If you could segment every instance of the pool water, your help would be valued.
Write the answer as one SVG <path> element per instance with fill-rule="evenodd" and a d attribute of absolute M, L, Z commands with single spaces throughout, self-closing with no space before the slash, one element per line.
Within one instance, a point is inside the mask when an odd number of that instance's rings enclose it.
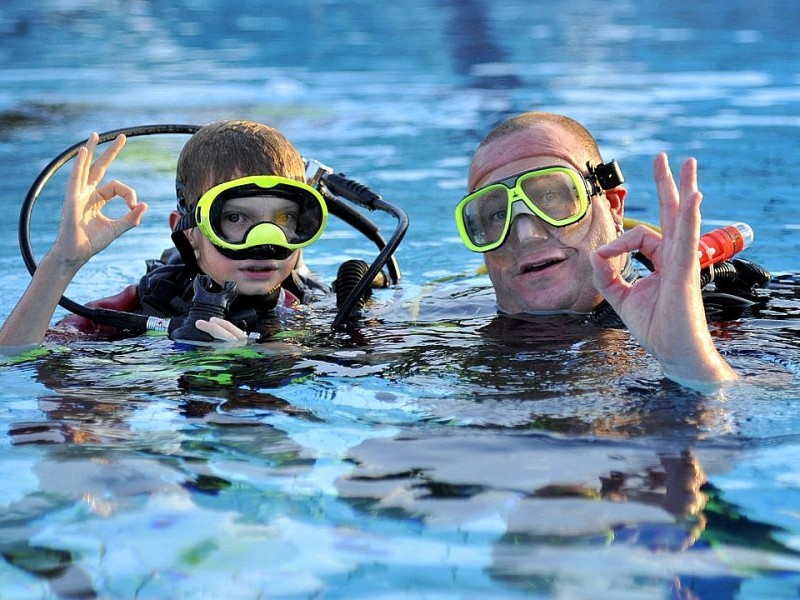
<path fill-rule="evenodd" d="M 331 0 L 286 3 L 278 8 L 258 2 L 101 2 L 97 0 L 47 0 L 0 8 L 0 150 L 6 218 L 0 221 L 0 316 L 5 319 L 30 280 L 18 252 L 17 213 L 29 186 L 50 159 L 91 132 L 152 123 L 203 123 L 222 118 L 249 118 L 273 124 L 303 152 L 366 184 L 407 211 L 412 224 L 397 254 L 403 279 L 397 288 L 377 291 L 366 319 L 355 328 L 332 332 L 333 306 L 324 302 L 275 339 L 243 348 L 188 346 L 154 334 L 117 341 L 57 344 L 3 357 L 0 372 L 0 598 L 517 598 L 796 598 L 800 587 L 800 347 L 800 296 L 795 285 L 773 294 L 768 307 L 710 323 L 719 346 L 746 381 L 711 394 L 688 390 L 668 381 L 624 330 L 596 328 L 566 317 L 517 321 L 497 317 L 481 258 L 462 247 L 452 218 L 453 207 L 464 191 L 469 155 L 484 134 L 503 118 L 531 108 L 562 112 L 588 125 L 607 159 L 618 159 L 629 187 L 626 215 L 653 223 L 659 219 L 651 159 L 665 149 L 676 167 L 687 155 L 699 158 L 705 229 L 740 220 L 755 228 L 755 243 L 744 254 L 780 278 L 800 270 L 800 206 L 796 198 L 797 149 L 800 145 L 800 9 L 794 0 L 671 2 L 418 0 L 396 3 Z M 174 205 L 174 164 L 185 135 L 133 138 L 110 173 L 132 185 L 151 206 L 144 223 L 90 262 L 67 291 L 80 303 L 121 290 L 170 244 L 165 218 Z M 321 241 L 306 250 L 306 262 L 328 283 L 348 257 L 371 261 L 377 249 L 344 224 L 333 222 Z M 66 173 L 59 171 L 40 196 L 33 217 L 30 243 L 39 259 L 55 237 Z M 371 216 L 390 234 L 395 221 L 379 212 Z"/>

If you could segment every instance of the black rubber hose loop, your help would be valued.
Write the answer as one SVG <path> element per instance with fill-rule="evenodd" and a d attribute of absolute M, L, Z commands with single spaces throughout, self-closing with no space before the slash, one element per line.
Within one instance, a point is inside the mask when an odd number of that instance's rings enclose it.
<path fill-rule="evenodd" d="M 334 286 L 337 300 L 337 308 L 341 310 L 346 304 L 347 299 L 365 276 L 370 266 L 365 261 L 359 260 L 348 260 L 342 264 L 339 268 Z M 352 311 L 361 311 L 371 295 L 372 287 L 370 286 L 354 301 Z"/>
<path fill-rule="evenodd" d="M 30 223 L 34 204 L 45 185 L 58 170 L 76 155 L 80 149 L 88 143 L 88 138 L 65 150 L 50 162 L 33 182 L 21 206 L 18 230 L 20 249 L 24 263 L 32 276 L 37 267 L 30 242 Z M 141 333 L 147 330 L 153 321 L 151 316 L 110 309 L 89 308 L 62 295 L 59 305 L 73 313 L 98 323 L 113 326 L 126 331 Z M 155 134 L 173 133 L 182 134 L 193 134 L 201 127 L 197 125 L 165 124 L 156 124 L 124 128 L 110 131 L 99 134 L 99 144 L 106 143 L 114 139 L 121 134 L 131 137 Z"/>

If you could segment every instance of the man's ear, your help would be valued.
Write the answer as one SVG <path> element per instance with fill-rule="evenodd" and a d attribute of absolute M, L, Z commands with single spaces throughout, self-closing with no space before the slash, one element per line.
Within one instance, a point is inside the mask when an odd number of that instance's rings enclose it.
<path fill-rule="evenodd" d="M 627 190 L 620 186 L 605 191 L 605 195 L 609 201 L 610 209 L 613 215 L 618 218 L 618 220 L 621 224 L 624 211 L 624 201 L 627 194 Z"/>

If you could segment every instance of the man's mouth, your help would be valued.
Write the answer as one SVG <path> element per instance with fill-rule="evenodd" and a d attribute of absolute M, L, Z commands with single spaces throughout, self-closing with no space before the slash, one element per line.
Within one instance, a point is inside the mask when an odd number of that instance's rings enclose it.
<path fill-rule="evenodd" d="M 550 259 L 542 261 L 527 263 L 521 266 L 520 273 L 523 274 L 542 271 L 562 262 L 565 259 Z"/>

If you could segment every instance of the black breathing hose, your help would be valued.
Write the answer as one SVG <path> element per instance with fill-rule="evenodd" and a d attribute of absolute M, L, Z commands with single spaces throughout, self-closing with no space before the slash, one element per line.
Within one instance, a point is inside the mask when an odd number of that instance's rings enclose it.
<path fill-rule="evenodd" d="M 349 298 L 360 282 L 365 279 L 369 266 L 365 261 L 359 260 L 347 260 L 338 269 L 334 287 L 337 303 L 337 308 L 340 310 L 348 304 Z M 361 310 L 369 299 L 371 295 L 372 286 L 366 289 L 364 293 L 358 297 L 350 311 L 356 312 Z"/>
<path fill-rule="evenodd" d="M 382 210 L 395 216 L 398 221 L 395 231 L 379 254 L 341 304 L 332 325 L 335 328 L 344 324 L 356 308 L 363 307 L 367 294 L 371 293 L 373 283 L 405 235 L 409 223 L 407 214 L 402 209 L 387 202 L 379 195 L 373 192 L 365 186 L 347 178 L 343 175 L 330 173 L 322 177 L 325 186 L 331 193 L 348 199 L 370 210 Z"/>
<path fill-rule="evenodd" d="M 356 282 L 349 276 L 345 288 L 352 287 L 340 304 L 337 300 L 338 312 L 333 323 L 334 328 L 347 321 L 355 309 L 362 307 L 374 281 L 386 264 L 393 285 L 400 281 L 400 271 L 393 253 L 404 236 L 408 226 L 408 215 L 401 209 L 385 201 L 365 186 L 342 175 L 329 174 L 323 177 L 324 185 L 321 190 L 331 213 L 356 229 L 376 245 L 380 251 L 377 257 L 364 273 L 361 280 Z M 33 207 L 42 190 L 55 173 L 78 153 L 79 149 L 87 144 L 88 138 L 66 149 L 49 163 L 33 182 L 21 206 L 18 233 L 21 254 L 26 267 L 31 275 L 35 273 L 37 265 L 30 242 L 30 229 Z M 149 330 L 167 331 L 169 324 L 168 320 L 136 313 L 83 305 L 62 295 L 59 305 L 71 312 L 100 324 L 110 325 L 126 331 L 139 333 Z M 202 126 L 181 124 L 158 124 L 121 128 L 99 134 L 99 144 L 110 142 L 121 134 L 130 137 L 158 134 L 194 134 Z M 354 203 L 370 210 L 381 210 L 396 216 L 399 225 L 387 243 L 381 235 L 377 225 L 357 210 L 341 201 L 337 196 L 341 196 Z"/>
<path fill-rule="evenodd" d="M 771 274 L 764 268 L 747 260 L 739 258 L 735 258 L 713 265 L 701 272 L 701 289 L 713 282 L 718 289 L 733 292 L 750 292 L 754 288 L 764 288 L 770 282 Z"/>
<path fill-rule="evenodd" d="M 21 255 L 29 273 L 33 275 L 37 267 L 30 242 L 30 223 L 34 204 L 46 184 L 55 173 L 78 153 L 81 147 L 87 144 L 87 139 L 71 146 L 53 159 L 33 182 L 21 206 L 18 230 Z M 71 312 L 100 324 L 111 325 L 125 331 L 140 333 L 149 330 L 157 330 L 166 331 L 166 320 L 141 314 L 102 308 L 85 306 L 62 295 L 59 305 Z M 121 134 L 131 137 L 155 134 L 194 134 L 201 126 L 188 125 L 155 124 L 118 129 L 99 134 L 99 144 L 110 142 Z"/>
<path fill-rule="evenodd" d="M 361 212 L 323 188 L 321 192 L 326 201 L 330 213 L 343 221 L 361 233 L 381 249 L 385 247 L 387 243 L 381 234 L 378 226 Z M 401 278 L 400 270 L 395 256 L 391 254 L 386 262 L 386 266 L 392 285 L 397 285 Z"/>

